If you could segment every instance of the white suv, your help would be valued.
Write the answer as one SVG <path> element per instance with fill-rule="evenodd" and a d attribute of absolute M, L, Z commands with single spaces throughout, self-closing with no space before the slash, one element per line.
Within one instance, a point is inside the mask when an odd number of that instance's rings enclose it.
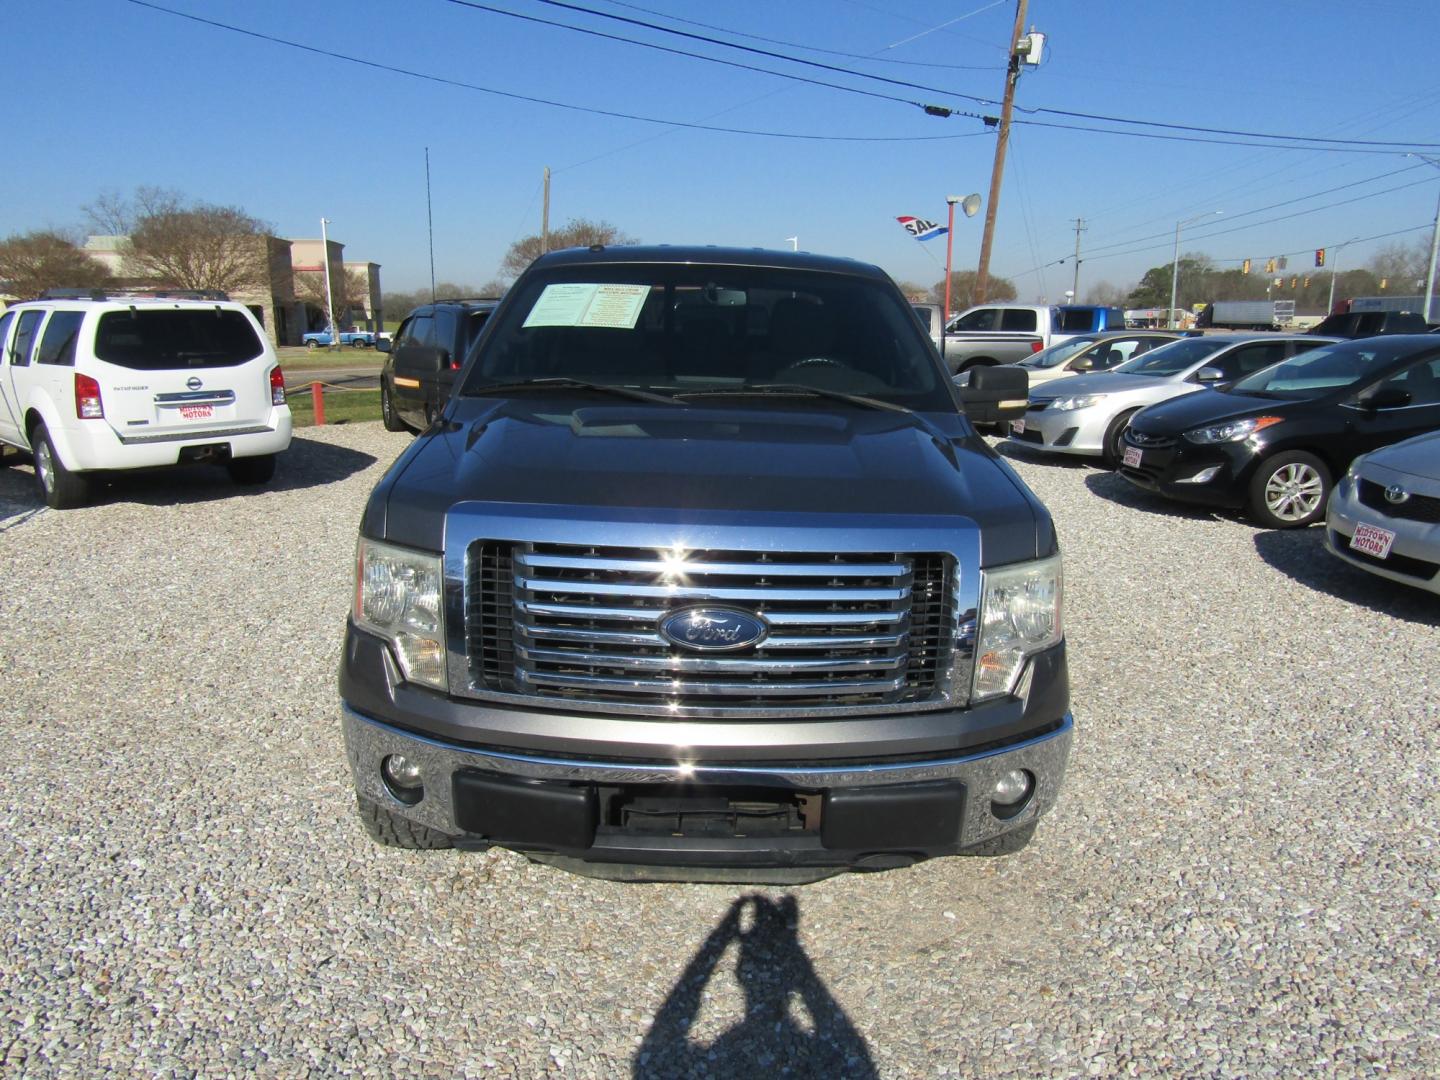
<path fill-rule="evenodd" d="M 0 454 L 6 444 L 32 452 L 39 489 L 48 506 L 61 509 L 84 504 L 91 494 L 91 475 L 99 471 L 153 467 L 203 461 L 225 464 L 235 483 L 264 484 L 274 475 L 275 455 L 288 447 L 292 431 L 283 378 L 274 350 L 251 313 L 242 304 L 226 301 L 95 294 L 84 298 L 44 299 L 12 305 L 0 318 Z"/>

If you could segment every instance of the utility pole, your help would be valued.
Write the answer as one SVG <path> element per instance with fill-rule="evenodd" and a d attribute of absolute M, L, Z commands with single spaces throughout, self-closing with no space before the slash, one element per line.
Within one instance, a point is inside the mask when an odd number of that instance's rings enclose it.
<path fill-rule="evenodd" d="M 1008 66 L 988 203 L 976 278 L 974 304 L 984 303 L 987 297 L 989 267 L 995 223 L 1013 109 L 1013 98 L 1021 67 L 1019 44 L 1026 16 L 1028 0 L 1018 0 L 1016 16 L 1008 53 Z"/>
<path fill-rule="evenodd" d="M 549 221 L 550 199 L 550 187 L 551 169 L 546 165 L 544 172 L 543 206 L 542 213 L 542 245 L 541 254 L 547 253 L 549 249 Z"/>
<path fill-rule="evenodd" d="M 1082 218 L 1075 219 L 1076 239 L 1074 262 L 1074 273 L 1072 287 L 1073 301 L 1078 303 L 1080 298 L 1078 287 L 1081 259 L 1081 233 L 1087 229 Z"/>
<path fill-rule="evenodd" d="M 427 210 L 427 224 L 429 239 L 431 298 L 432 304 L 436 298 L 435 291 L 434 251 L 433 244 L 433 214 L 431 200 L 431 191 L 430 168 L 428 152 L 428 146 L 425 150 Z"/>

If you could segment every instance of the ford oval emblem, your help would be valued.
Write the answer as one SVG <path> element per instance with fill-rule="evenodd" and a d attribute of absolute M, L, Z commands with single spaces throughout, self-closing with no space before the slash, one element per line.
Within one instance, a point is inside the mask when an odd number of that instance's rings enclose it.
<path fill-rule="evenodd" d="M 757 645 L 768 634 L 768 625 L 761 617 L 745 611 L 725 608 L 691 607 L 671 612 L 660 620 L 658 628 L 662 636 L 677 646 L 698 651 L 719 651 L 736 650 Z"/>
<path fill-rule="evenodd" d="M 191 391 L 196 391 L 200 390 L 203 384 L 200 378 L 193 376 L 187 380 L 186 385 Z"/>

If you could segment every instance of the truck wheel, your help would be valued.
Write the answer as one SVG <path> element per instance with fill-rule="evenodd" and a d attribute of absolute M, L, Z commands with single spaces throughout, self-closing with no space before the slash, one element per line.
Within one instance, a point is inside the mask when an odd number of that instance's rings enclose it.
<path fill-rule="evenodd" d="M 357 809 L 365 830 L 372 840 L 384 846 L 414 850 L 438 850 L 454 847 L 451 838 L 438 831 L 411 821 L 367 799 L 357 797 Z"/>
<path fill-rule="evenodd" d="M 307 349 L 313 351 L 318 348 L 318 342 L 312 339 L 308 341 L 307 340 L 306 345 Z"/>
<path fill-rule="evenodd" d="M 1121 413 L 1115 417 L 1107 429 L 1102 443 L 1102 460 L 1108 467 L 1117 468 L 1122 460 L 1124 451 L 1123 436 L 1138 408 Z"/>
<path fill-rule="evenodd" d="M 263 455 L 233 458 L 226 463 L 226 468 L 233 482 L 240 485 L 255 485 L 267 483 L 273 478 L 276 466 L 276 454 Z"/>
<path fill-rule="evenodd" d="M 1249 509 L 1254 521 L 1263 527 L 1275 529 L 1305 527 L 1324 517 L 1331 486 L 1330 471 L 1318 457 L 1302 451 L 1280 453 L 1262 463 L 1250 482 Z"/>
<path fill-rule="evenodd" d="M 382 382 L 381 391 L 381 409 L 383 425 L 387 431 L 396 432 L 407 430 L 407 427 L 395 412 L 389 387 Z"/>
<path fill-rule="evenodd" d="M 964 850 L 960 854 L 969 857 L 996 857 L 1016 853 L 1028 846 L 1037 827 L 1037 821 L 1032 821 L 1027 824 L 1007 833 Z"/>
<path fill-rule="evenodd" d="M 70 471 L 66 468 L 55 450 L 44 424 L 40 422 L 32 433 L 32 441 L 35 475 L 40 494 L 48 506 L 55 509 L 68 509 L 81 506 L 89 501 L 91 493 L 90 477 Z"/>

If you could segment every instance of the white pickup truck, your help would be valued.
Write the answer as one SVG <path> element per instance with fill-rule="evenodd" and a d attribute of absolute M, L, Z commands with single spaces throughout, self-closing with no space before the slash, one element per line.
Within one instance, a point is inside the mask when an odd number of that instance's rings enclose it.
<path fill-rule="evenodd" d="M 943 341 L 943 355 L 952 373 L 959 373 L 977 366 L 1015 363 L 1073 335 L 1125 328 L 1123 312 L 1118 309 L 1086 305 L 1030 305 L 1005 303 L 974 306 L 952 318 Z M 940 306 L 931 304 L 913 304 L 913 308 L 939 350 L 942 345 L 940 330 Z"/>

